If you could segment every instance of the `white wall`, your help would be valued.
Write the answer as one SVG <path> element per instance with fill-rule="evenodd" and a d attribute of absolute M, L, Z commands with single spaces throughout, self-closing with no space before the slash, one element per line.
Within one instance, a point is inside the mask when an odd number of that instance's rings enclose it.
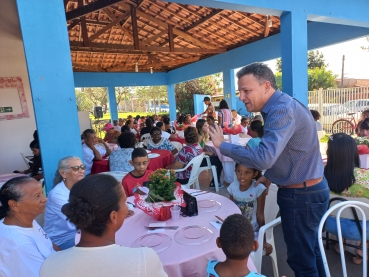
<path fill-rule="evenodd" d="M 25 170 L 26 166 L 20 154 L 22 152 L 27 155 L 32 155 L 28 145 L 33 139 L 32 134 L 36 128 L 32 101 L 28 77 L 18 16 L 15 0 L 1 1 L 0 16 L 0 77 L 7 77 L 20 76 L 22 79 L 29 112 L 30 118 L 0 121 L 0 174 L 9 173 L 16 169 Z M 9 97 L 5 97 L 0 94 L 0 107 L 4 104 L 9 101 Z"/>

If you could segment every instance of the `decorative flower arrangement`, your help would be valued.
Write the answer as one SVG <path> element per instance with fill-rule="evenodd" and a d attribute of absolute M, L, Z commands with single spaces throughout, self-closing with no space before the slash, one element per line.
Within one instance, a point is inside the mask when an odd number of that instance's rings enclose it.
<path fill-rule="evenodd" d="M 182 124 L 178 124 L 176 128 L 177 131 L 183 131 L 184 129 L 184 124 L 180 123 Z"/>
<path fill-rule="evenodd" d="M 170 170 L 163 169 L 159 169 L 149 175 L 149 182 L 148 187 L 150 191 L 147 198 L 144 200 L 147 202 L 151 202 L 170 201 L 175 200 L 174 194 L 176 175 L 174 171 Z"/>
<path fill-rule="evenodd" d="M 355 140 L 357 145 L 365 145 L 369 147 L 369 139 L 365 137 L 357 137 Z"/>
<path fill-rule="evenodd" d="M 355 139 L 358 149 L 359 156 L 360 155 L 369 154 L 369 139 L 365 137 L 358 137 Z"/>

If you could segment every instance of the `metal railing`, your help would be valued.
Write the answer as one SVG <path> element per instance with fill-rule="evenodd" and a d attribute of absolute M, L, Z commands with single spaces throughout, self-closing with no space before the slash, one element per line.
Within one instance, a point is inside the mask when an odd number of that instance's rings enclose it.
<path fill-rule="evenodd" d="M 310 91 L 308 93 L 308 105 L 309 109 L 317 110 L 320 113 L 321 117 L 319 121 L 322 123 L 323 128 L 327 133 L 331 133 L 332 129 L 332 124 L 337 120 L 341 118 L 346 118 L 351 119 L 352 115 L 356 119 L 356 123 L 360 120 L 362 111 L 369 109 L 369 87 L 355 87 L 353 88 L 333 89 Z"/>

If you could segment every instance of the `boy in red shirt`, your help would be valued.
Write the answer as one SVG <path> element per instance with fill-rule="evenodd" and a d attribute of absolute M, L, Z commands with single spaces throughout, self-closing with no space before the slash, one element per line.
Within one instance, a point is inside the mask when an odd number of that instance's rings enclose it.
<path fill-rule="evenodd" d="M 149 162 L 148 154 L 145 149 L 141 148 L 135 148 L 132 153 L 132 160 L 130 160 L 130 164 L 134 167 L 134 170 L 127 174 L 122 180 L 122 185 L 125 191 L 127 197 L 132 196 L 134 192 L 134 189 L 138 186 L 143 186 L 143 183 L 149 180 L 148 177 L 153 171 L 147 169 Z"/>

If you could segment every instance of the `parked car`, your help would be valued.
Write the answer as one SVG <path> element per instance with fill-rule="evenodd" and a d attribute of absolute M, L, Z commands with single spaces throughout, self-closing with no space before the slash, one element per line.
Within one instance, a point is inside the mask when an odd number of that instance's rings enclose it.
<path fill-rule="evenodd" d="M 164 104 L 162 104 L 161 106 L 160 104 L 161 112 L 169 112 L 169 106 Z M 150 112 L 155 112 L 154 106 L 150 106 L 149 111 Z M 156 108 L 156 112 L 159 112 L 159 105 L 157 105 Z"/>
<path fill-rule="evenodd" d="M 361 99 L 359 100 L 352 100 L 344 103 L 343 106 L 344 106 L 346 110 L 345 112 L 348 113 L 354 113 L 361 112 L 365 110 L 369 109 L 369 99 Z"/>

